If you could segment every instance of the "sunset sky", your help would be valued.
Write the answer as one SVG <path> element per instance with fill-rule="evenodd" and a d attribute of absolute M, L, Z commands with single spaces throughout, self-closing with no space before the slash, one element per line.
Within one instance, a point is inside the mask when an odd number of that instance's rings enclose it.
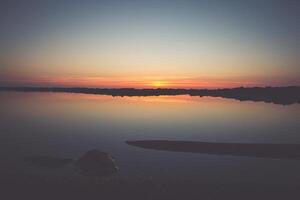
<path fill-rule="evenodd" d="M 300 3 L 296 0 L 285 1 L 269 0 L 237 1 L 155 0 L 97 0 L 47 0 L 7 0 L 1 1 L 0 14 L 0 86 L 73 86 L 96 87 L 119 87 L 154 88 L 158 87 L 181 88 L 206 88 L 252 86 L 273 86 L 300 85 Z"/>

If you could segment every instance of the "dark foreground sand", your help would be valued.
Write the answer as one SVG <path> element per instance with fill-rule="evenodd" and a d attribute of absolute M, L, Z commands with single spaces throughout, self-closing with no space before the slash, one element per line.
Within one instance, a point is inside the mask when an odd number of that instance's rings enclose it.
<path fill-rule="evenodd" d="M 80 179 L 55 181 L 39 180 L 24 182 L 1 182 L 1 199 L 13 200 L 18 199 L 42 200 L 53 199 L 59 200 L 60 199 L 106 199 L 104 200 L 117 199 L 139 200 L 148 199 L 160 199 L 164 200 L 169 199 L 235 199 L 241 200 L 250 199 L 300 199 L 300 191 L 298 185 L 285 185 L 278 183 L 271 185 L 244 183 L 231 183 L 225 184 L 209 183 L 199 180 L 181 180 L 137 179 L 126 179 L 112 178 L 107 180 L 87 179 Z"/>
<path fill-rule="evenodd" d="M 176 176 L 168 179 L 164 178 L 138 177 L 121 177 L 116 174 L 108 177 L 102 178 L 91 176 L 83 176 L 79 174 L 69 177 L 38 177 L 24 176 L 23 178 L 7 174 L 0 178 L 0 191 L 1 199 L 8 200 L 17 200 L 21 199 L 38 200 L 59 199 L 67 200 L 80 199 L 87 200 L 91 199 L 118 200 L 142 200 L 146 199 L 153 200 L 183 199 L 184 200 L 195 199 L 199 200 L 201 199 L 208 200 L 213 199 L 248 200 L 300 199 L 300 182 L 292 182 L 288 184 L 281 183 L 279 180 L 274 182 L 266 180 L 266 183 L 254 182 L 247 182 L 243 180 L 239 180 L 239 182 L 208 182 L 200 177 L 195 177 L 192 179 L 176 178 Z M 300 146 L 297 144 L 249 144 L 215 143 L 180 141 L 152 140 L 145 140 L 143 141 L 127 141 L 128 145 L 156 150 L 160 150 L 201 153 L 223 155 L 247 156 L 260 157 L 275 159 L 300 159 Z"/>

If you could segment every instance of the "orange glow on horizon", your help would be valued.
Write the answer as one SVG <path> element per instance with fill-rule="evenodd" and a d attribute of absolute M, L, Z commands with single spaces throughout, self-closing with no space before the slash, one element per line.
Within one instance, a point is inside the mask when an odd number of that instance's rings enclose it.
<path fill-rule="evenodd" d="M 167 81 L 163 81 L 159 80 L 157 81 L 153 81 L 148 84 L 150 87 L 156 88 L 169 87 L 170 85 Z"/>
<path fill-rule="evenodd" d="M 152 76 L 128 77 L 128 76 L 94 77 L 67 76 L 61 77 L 37 76 L 23 76 L 12 74 L 10 74 L 6 80 L 0 80 L 0 85 L 17 86 L 47 86 L 76 87 L 88 87 L 111 88 L 188 88 L 228 88 L 244 86 L 246 87 L 276 85 L 276 84 L 264 82 L 265 78 L 261 77 L 260 78 L 254 77 L 230 77 L 226 78 L 219 76 L 196 77 L 176 76 Z"/>

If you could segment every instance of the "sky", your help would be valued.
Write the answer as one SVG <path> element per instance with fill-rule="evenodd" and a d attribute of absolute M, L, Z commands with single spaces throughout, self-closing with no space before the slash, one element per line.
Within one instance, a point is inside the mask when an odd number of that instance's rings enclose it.
<path fill-rule="evenodd" d="M 159 87 L 174 88 L 215 88 L 249 86 L 275 86 L 300 85 L 300 2 L 296 0 L 254 0 L 250 1 L 182 0 L 84 0 L 1 0 L 0 15 L 0 86 L 45 86 L 120 87 L 153 88 Z"/>

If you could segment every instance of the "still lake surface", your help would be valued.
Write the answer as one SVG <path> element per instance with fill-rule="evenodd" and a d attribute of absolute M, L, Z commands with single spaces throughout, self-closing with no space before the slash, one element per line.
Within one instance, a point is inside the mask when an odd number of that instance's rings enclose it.
<path fill-rule="evenodd" d="M 130 146 L 124 142 L 131 140 L 177 140 L 211 142 L 250 143 L 277 143 L 300 144 L 300 103 L 286 106 L 269 103 L 247 101 L 243 102 L 224 98 L 177 96 L 133 97 L 117 97 L 98 95 L 64 93 L 14 92 L 0 92 L 0 160 L 2 180 L 13 181 L 44 178 L 57 179 L 69 178 L 75 175 L 68 168 L 49 170 L 31 166 L 24 162 L 25 157 L 35 155 L 50 155 L 76 159 L 90 149 L 97 149 L 111 154 L 120 170 L 115 176 L 119 178 L 148 179 L 156 178 L 181 180 L 192 179 L 213 183 L 251 183 L 280 184 L 296 186 L 300 185 L 300 161 L 217 155 L 160 151 Z"/>

